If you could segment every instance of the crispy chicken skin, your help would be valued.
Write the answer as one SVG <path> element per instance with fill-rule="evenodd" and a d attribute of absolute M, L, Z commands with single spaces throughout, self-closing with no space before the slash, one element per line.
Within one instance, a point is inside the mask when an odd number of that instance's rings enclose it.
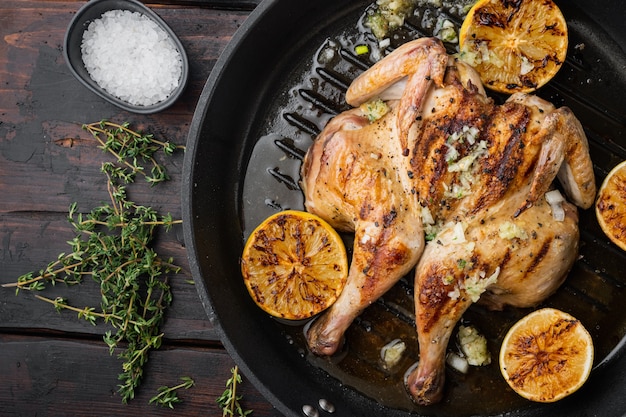
<path fill-rule="evenodd" d="M 326 219 L 334 228 L 355 233 L 353 257 L 346 286 L 336 303 L 312 323 L 307 332 L 308 348 L 317 355 L 333 355 L 341 345 L 345 330 L 360 313 L 415 267 L 415 312 L 420 354 L 419 365 L 406 379 L 407 390 L 418 404 L 428 405 L 441 400 L 444 386 L 445 351 L 453 328 L 472 303 L 479 302 L 497 310 L 506 306 L 535 306 L 561 286 L 577 255 L 579 237 L 577 207 L 588 208 L 595 199 L 595 181 L 584 130 L 568 108 L 558 108 L 534 95 L 516 94 L 500 106 L 487 97 L 475 70 L 447 54 L 442 44 L 434 38 L 421 38 L 401 46 L 356 79 L 347 91 L 346 101 L 355 108 L 333 118 L 308 150 L 301 170 L 306 209 Z M 564 218 L 557 219 L 545 197 L 557 176 L 569 200 L 562 203 Z M 378 97 L 386 101 L 391 111 L 372 123 L 358 106 Z M 425 231 L 437 235 L 425 245 Z"/>
<path fill-rule="evenodd" d="M 415 265 L 424 248 L 424 236 L 416 197 L 411 191 L 411 185 L 407 178 L 408 158 L 402 157 L 398 140 L 393 140 L 395 129 L 392 116 L 385 118 L 378 123 L 372 124 L 355 109 L 334 117 L 308 153 L 304 163 L 303 171 L 307 210 L 321 216 L 338 230 L 355 233 L 353 253 L 348 280 L 338 300 L 313 325 L 308 334 L 310 347 L 315 354 L 331 355 L 338 349 L 345 331 L 362 310 L 381 296 Z M 364 141 L 365 136 L 372 139 Z"/>

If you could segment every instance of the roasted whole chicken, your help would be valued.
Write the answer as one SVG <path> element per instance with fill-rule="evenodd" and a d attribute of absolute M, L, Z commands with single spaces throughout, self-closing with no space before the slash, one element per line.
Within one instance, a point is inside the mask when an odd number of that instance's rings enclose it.
<path fill-rule="evenodd" d="M 474 301 L 496 310 L 508 305 L 523 307 L 537 305 L 562 284 L 577 255 L 579 237 L 577 207 L 588 208 L 594 201 L 596 190 L 587 141 L 580 123 L 568 108 L 555 106 L 533 95 L 515 94 L 500 106 L 487 96 L 475 70 L 447 53 L 442 44 L 435 38 L 423 38 L 404 44 L 355 79 L 346 93 L 346 101 L 354 108 L 332 118 L 306 154 L 301 173 L 306 209 L 324 218 L 338 230 L 355 232 L 353 255 L 347 283 L 337 302 L 311 324 L 306 333 L 309 349 L 317 355 L 333 355 L 341 346 L 344 333 L 356 317 L 405 275 L 415 270 L 415 311 L 420 361 L 404 382 L 414 402 L 425 406 L 442 400 L 446 347 L 456 324 Z M 385 103 L 389 112 L 372 122 L 366 104 L 379 100 Z M 568 199 L 563 198 L 553 183 L 557 177 Z"/>

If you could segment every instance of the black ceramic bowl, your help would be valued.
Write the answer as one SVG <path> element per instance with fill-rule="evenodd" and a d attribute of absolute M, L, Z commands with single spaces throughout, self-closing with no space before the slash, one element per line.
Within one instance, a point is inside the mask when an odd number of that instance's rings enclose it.
<path fill-rule="evenodd" d="M 159 112 L 169 107 L 176 101 L 183 91 L 187 83 L 189 66 L 185 50 L 177 36 L 161 18 L 152 10 L 136 0 L 91 0 L 79 9 L 70 23 L 66 32 L 64 42 L 64 58 L 72 73 L 81 83 L 96 94 L 120 108 L 134 113 L 147 114 Z M 111 94 L 99 86 L 90 76 L 83 62 L 81 50 L 81 45 L 84 32 L 92 21 L 98 19 L 108 10 L 126 10 L 143 14 L 152 20 L 167 33 L 180 53 L 182 61 L 182 72 L 178 87 L 164 100 L 151 105 L 133 105 Z"/>

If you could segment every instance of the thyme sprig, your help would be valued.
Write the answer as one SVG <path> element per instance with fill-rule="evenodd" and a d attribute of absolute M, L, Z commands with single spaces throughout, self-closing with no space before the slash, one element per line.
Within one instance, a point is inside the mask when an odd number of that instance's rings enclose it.
<path fill-rule="evenodd" d="M 168 180 L 169 177 L 164 167 L 155 160 L 154 155 L 158 150 L 162 150 L 168 156 L 173 154 L 176 149 L 184 149 L 184 146 L 178 146 L 168 141 L 163 142 L 155 139 L 152 134 L 147 134 L 130 129 L 128 123 L 118 124 L 104 120 L 102 121 L 83 125 L 83 128 L 90 132 L 100 144 L 100 148 L 111 153 L 123 167 L 118 168 L 120 176 L 125 177 L 126 182 L 132 182 L 137 174 L 143 175 L 147 181 L 153 185 Z M 143 163 L 150 163 L 150 174 L 146 173 Z"/>
<path fill-rule="evenodd" d="M 177 403 L 181 402 L 176 392 L 180 389 L 187 389 L 191 388 L 195 384 L 194 380 L 189 377 L 181 377 L 182 383 L 172 387 L 163 386 L 159 387 L 157 395 L 150 399 L 150 404 L 155 403 L 164 407 L 174 408 L 173 405 Z"/>
<path fill-rule="evenodd" d="M 163 322 L 166 309 L 172 302 L 172 293 L 167 277 L 180 271 L 171 258 L 161 258 L 152 247 L 158 229 L 163 228 L 167 231 L 181 220 L 174 220 L 170 214 L 160 215 L 152 208 L 129 201 L 126 187 L 133 182 L 136 174 L 143 174 L 152 185 L 169 179 L 165 169 L 154 156 L 159 149 L 170 156 L 178 147 L 168 142 L 157 142 L 153 137 L 131 130 L 128 123 L 118 124 L 102 121 L 83 126 L 97 138 L 103 149 L 115 156 L 116 162 L 104 162 L 100 170 L 106 175 L 109 201 L 85 213 L 79 212 L 76 202 L 70 205 L 67 219 L 76 231 L 74 238 L 67 242 L 70 246 L 70 253 L 62 253 L 42 270 L 18 276 L 17 282 L 3 285 L 16 288 L 16 293 L 22 290 L 40 291 L 58 283 L 73 285 L 82 283 L 85 277 L 91 277 L 100 287 L 101 302 L 99 307 L 72 307 L 65 297 L 52 298 L 36 295 L 38 299 L 52 304 L 57 311 L 69 310 L 78 313 L 78 317 L 94 325 L 100 320 L 110 325 L 115 331 L 106 331 L 103 338 L 112 353 L 120 347 L 119 357 L 123 360 L 119 392 L 124 403 L 134 398 L 135 390 L 140 385 L 150 349 L 159 349 L 163 336 L 160 327 Z M 176 401 L 169 391 L 161 397 L 170 406 Z M 145 175 L 144 163 L 150 164 L 151 175 Z"/>
<path fill-rule="evenodd" d="M 237 393 L 237 386 L 243 382 L 237 366 L 236 366 L 231 369 L 231 376 L 227 381 L 225 390 L 216 400 L 218 404 L 223 411 L 222 417 L 232 416 L 233 417 L 244 417 L 252 413 L 252 410 L 244 410 L 240 403 L 243 397 Z"/>

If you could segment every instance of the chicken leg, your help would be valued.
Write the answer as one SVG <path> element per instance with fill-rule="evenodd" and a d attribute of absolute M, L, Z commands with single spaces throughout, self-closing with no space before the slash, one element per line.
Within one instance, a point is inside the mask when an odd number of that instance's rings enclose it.
<path fill-rule="evenodd" d="M 432 39 L 421 39 L 398 49 L 389 59 L 381 61 L 357 79 L 350 87 L 346 95 L 349 104 L 357 105 L 387 90 L 394 84 L 400 83 L 404 86 L 400 98 L 389 103 L 390 112 L 375 123 L 371 123 L 358 107 L 334 118 L 321 133 L 306 155 L 302 170 L 306 209 L 321 216 L 338 229 L 355 233 L 353 256 L 346 285 L 335 304 L 311 325 L 307 333 L 308 344 L 311 351 L 321 355 L 331 355 L 339 348 L 345 331 L 356 317 L 414 267 L 424 248 L 424 238 L 419 205 L 411 183 L 407 144 L 415 118 L 421 109 L 422 100 L 431 85 L 442 85 L 448 57 L 440 42 Z"/>
<path fill-rule="evenodd" d="M 527 307 L 535 305 L 551 294 L 561 285 L 577 255 L 578 243 L 577 211 L 573 205 L 564 201 L 565 219 L 559 222 L 554 221 L 550 206 L 543 197 L 516 218 L 511 215 L 523 199 L 521 193 L 518 198 L 509 199 L 496 207 L 486 216 L 475 218 L 467 224 L 460 242 L 455 243 L 448 237 L 454 229 L 449 228 L 439 234 L 437 240 L 428 243 L 416 269 L 415 286 L 415 305 L 420 357 L 418 366 L 409 376 L 406 382 L 409 391 L 416 402 L 423 405 L 439 402 L 444 392 L 446 347 L 454 328 L 465 312 L 475 301 L 494 309 L 502 309 L 504 305 Z"/>

